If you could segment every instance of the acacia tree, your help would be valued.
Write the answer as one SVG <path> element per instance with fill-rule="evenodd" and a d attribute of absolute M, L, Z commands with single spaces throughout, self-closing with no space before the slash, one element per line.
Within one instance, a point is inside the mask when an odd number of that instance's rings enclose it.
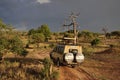
<path fill-rule="evenodd" d="M 51 34 L 50 30 L 47 24 L 43 24 L 43 26 L 42 24 L 40 28 L 39 26 L 37 31 L 40 33 L 44 33 L 43 34 L 45 37 L 45 41 L 47 41 Z"/>
<path fill-rule="evenodd" d="M 8 43 L 8 42 L 5 38 L 1 38 L 0 41 L 0 59 L 2 59 L 3 54 L 4 54 L 7 49 L 6 50 Z"/>
<path fill-rule="evenodd" d="M 9 52 L 9 43 L 7 39 L 3 37 L 4 38 L 0 38 L 0 58 L 1 56 L 1 59 L 5 52 L 6 53 L 8 50 Z"/>
<path fill-rule="evenodd" d="M 91 41 L 94 37 L 93 33 L 88 31 L 83 31 L 77 35 L 80 37 L 83 37 L 84 41 Z"/>
<path fill-rule="evenodd" d="M 96 38 L 97 39 L 95 39 L 91 41 L 91 46 L 93 46 L 93 47 L 99 44 L 100 42 L 100 40 Z"/>
<path fill-rule="evenodd" d="M 115 31 L 111 32 L 111 35 L 118 37 L 120 37 L 120 31 Z"/>
<path fill-rule="evenodd" d="M 49 36 L 50 38 L 51 33 L 49 28 L 47 24 L 44 24 L 42 25 L 36 29 L 32 29 L 28 31 L 29 41 L 30 41 L 30 43 L 32 38 L 33 42 L 37 43 L 42 42 L 44 41 L 42 40 L 47 41 L 48 41 Z M 39 35 L 41 36 L 38 36 Z M 35 37 L 34 38 L 34 36 L 35 36 Z M 39 39 L 40 39 L 40 40 L 39 41 Z"/>
<path fill-rule="evenodd" d="M 25 56 L 27 53 L 28 52 L 24 49 L 23 44 L 19 37 L 17 36 L 13 37 L 10 41 L 9 39 L 11 50 L 11 51 L 17 55 L 21 55 Z"/>
<path fill-rule="evenodd" d="M 8 35 L 9 30 L 10 32 L 10 27 L 8 26 L 3 22 L 2 21 L 1 19 L 0 21 L 0 57 L 2 57 L 7 50 L 8 52 L 9 48 Z M 10 35 L 10 34 L 9 33 L 9 35 Z M 6 35 L 7 35 L 7 36 L 6 37 Z"/>
<path fill-rule="evenodd" d="M 6 24 L 1 20 L 0 21 L 0 30 L 2 30 L 6 28 Z"/>
<path fill-rule="evenodd" d="M 8 25 L 4 23 L 1 21 L 0 22 L 0 35 L 1 33 L 0 40 L 0 54 L 3 55 L 4 55 L 4 52 L 5 54 L 7 50 L 7 52 L 10 51 L 16 54 L 17 55 L 18 54 L 24 56 L 26 55 L 27 51 L 25 50 L 22 42 L 21 39 L 20 39 L 18 34 L 15 34 L 15 32 L 11 30 L 13 29 L 11 25 Z"/>
<path fill-rule="evenodd" d="M 28 32 L 28 35 L 32 35 L 32 34 L 36 33 L 36 30 L 32 29 L 31 28 Z"/>
<path fill-rule="evenodd" d="M 0 35 L 5 36 L 3 35 L 7 35 L 7 37 L 9 33 L 9 36 L 12 32 L 12 28 L 13 29 L 12 25 L 8 24 L 5 24 L 4 21 L 3 23 L 1 19 L 0 22 Z"/>
<path fill-rule="evenodd" d="M 32 35 L 33 42 L 38 46 L 36 47 L 39 47 L 39 43 L 44 42 L 45 38 L 45 36 L 41 33 L 36 33 Z"/>

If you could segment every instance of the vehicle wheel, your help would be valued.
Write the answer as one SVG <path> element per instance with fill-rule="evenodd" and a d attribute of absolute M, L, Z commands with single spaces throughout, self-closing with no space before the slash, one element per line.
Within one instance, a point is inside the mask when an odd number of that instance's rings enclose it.
<path fill-rule="evenodd" d="M 75 65 L 71 65 L 72 68 L 75 68 L 77 66 Z"/>
<path fill-rule="evenodd" d="M 50 54 L 50 58 L 53 59 L 52 54 L 51 52 Z"/>
<path fill-rule="evenodd" d="M 60 61 L 61 60 L 57 59 L 57 64 L 56 62 L 58 68 L 60 65 Z"/>

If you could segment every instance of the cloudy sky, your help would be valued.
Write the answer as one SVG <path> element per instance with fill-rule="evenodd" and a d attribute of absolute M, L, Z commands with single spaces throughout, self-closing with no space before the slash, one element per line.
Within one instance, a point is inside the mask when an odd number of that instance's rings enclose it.
<path fill-rule="evenodd" d="M 32 28 L 36 28 L 41 25 L 44 24 L 48 24 L 49 26 L 52 31 L 60 31 L 60 28 L 64 22 L 71 12 L 72 11 L 76 13 L 80 13 L 79 18 L 78 16 L 77 20 L 80 26 L 79 30 L 88 30 L 97 32 L 101 32 L 101 29 L 106 26 L 109 28 L 109 31 L 118 30 L 120 30 L 120 0 L 0 0 L 0 19 L 4 20 L 2 21 L 8 24 L 12 24 L 15 27 L 20 30 L 28 30 Z"/>

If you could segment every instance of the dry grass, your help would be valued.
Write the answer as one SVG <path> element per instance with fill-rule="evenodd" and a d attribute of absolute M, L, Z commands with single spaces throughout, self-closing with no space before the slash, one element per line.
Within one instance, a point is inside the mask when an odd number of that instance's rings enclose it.
<path fill-rule="evenodd" d="M 0 80 L 42 80 L 41 73 L 42 73 L 41 70 L 43 67 L 43 65 L 41 61 L 46 57 L 49 57 L 49 54 L 51 50 L 50 48 L 41 48 L 39 49 L 40 48 L 36 49 L 28 54 L 26 57 L 16 56 L 15 58 L 15 55 L 13 53 L 9 54 L 9 53 L 5 55 L 5 59 L 4 60 L 6 61 L 1 62 L 0 65 Z M 55 77 L 57 76 L 56 72 L 54 72 L 51 77 Z"/>
<path fill-rule="evenodd" d="M 118 80 L 120 79 L 119 74 L 120 76 L 120 69 L 119 65 L 120 67 L 120 61 L 119 63 L 120 59 L 120 49 L 118 48 L 114 48 L 112 49 L 108 49 L 101 51 L 100 51 L 96 53 L 96 52 L 92 54 L 89 54 L 89 57 L 86 58 L 85 61 L 80 67 L 89 73 L 97 79 L 95 80 L 113 80 L 117 79 Z"/>
<path fill-rule="evenodd" d="M 41 69 L 38 67 L 30 67 L 32 68 L 26 67 L 19 67 L 19 64 L 21 63 L 17 62 L 5 62 L 0 64 L 0 70 L 1 68 L 0 72 L 1 70 L 0 75 L 0 80 L 29 80 L 27 79 L 32 80 L 38 80 L 39 78 L 40 77 L 36 77 L 39 76 L 39 71 L 34 69 Z"/>

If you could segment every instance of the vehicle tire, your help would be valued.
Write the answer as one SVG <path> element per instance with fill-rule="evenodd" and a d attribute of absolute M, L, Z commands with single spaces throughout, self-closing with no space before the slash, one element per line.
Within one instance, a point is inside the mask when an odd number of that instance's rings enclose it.
<path fill-rule="evenodd" d="M 0 57 L 0 62 L 2 59 L 2 57 Z"/>
<path fill-rule="evenodd" d="M 50 58 L 53 59 L 52 54 L 51 52 L 50 54 Z"/>
<path fill-rule="evenodd" d="M 58 57 L 56 64 L 58 68 L 60 65 L 60 61 Z"/>
<path fill-rule="evenodd" d="M 75 65 L 71 65 L 72 68 L 75 68 L 77 66 Z"/>

